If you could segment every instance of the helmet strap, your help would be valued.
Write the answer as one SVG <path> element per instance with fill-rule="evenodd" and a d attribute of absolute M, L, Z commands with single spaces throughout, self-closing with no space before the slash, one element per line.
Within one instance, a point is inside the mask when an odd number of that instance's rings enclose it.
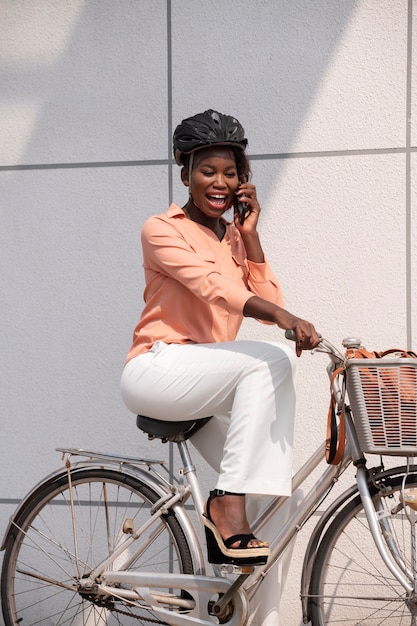
<path fill-rule="evenodd" d="M 193 167 L 194 154 L 192 151 L 189 157 L 189 163 L 188 167 L 189 177 L 189 197 L 192 201 L 191 183 L 192 165 Z"/>

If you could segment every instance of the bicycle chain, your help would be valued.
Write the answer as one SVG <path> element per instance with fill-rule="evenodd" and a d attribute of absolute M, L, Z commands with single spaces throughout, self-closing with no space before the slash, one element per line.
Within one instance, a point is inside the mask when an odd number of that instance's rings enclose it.
<path fill-rule="evenodd" d="M 119 609 L 113 609 L 113 612 L 116 612 L 129 617 L 129 618 L 133 618 L 138 620 L 147 621 L 151 623 L 156 624 L 163 626 L 170 626 L 167 623 L 159 620 L 148 617 L 136 616 L 129 612 Z"/>

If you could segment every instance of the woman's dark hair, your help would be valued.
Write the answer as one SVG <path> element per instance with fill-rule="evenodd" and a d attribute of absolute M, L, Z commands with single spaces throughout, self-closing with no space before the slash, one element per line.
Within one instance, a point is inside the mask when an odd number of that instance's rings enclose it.
<path fill-rule="evenodd" d="M 251 172 L 250 163 L 245 152 L 241 150 L 237 149 L 232 149 L 235 155 L 238 174 L 239 179 L 242 179 L 242 177 L 245 177 L 247 181 L 250 179 Z"/>

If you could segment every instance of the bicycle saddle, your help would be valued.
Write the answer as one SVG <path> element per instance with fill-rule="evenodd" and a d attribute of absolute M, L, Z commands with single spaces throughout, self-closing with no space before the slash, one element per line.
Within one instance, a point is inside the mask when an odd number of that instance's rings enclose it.
<path fill-rule="evenodd" d="M 174 442 L 188 439 L 194 434 L 210 420 L 212 416 L 193 420 L 183 421 L 174 421 L 176 422 L 159 420 L 138 414 L 137 419 L 137 427 L 147 434 L 149 439 L 161 438 L 163 442 L 170 441 Z"/>

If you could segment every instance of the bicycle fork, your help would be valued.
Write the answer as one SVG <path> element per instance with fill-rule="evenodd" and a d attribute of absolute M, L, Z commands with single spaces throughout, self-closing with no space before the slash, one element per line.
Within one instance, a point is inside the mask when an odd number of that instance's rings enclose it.
<path fill-rule="evenodd" d="M 373 539 L 380 555 L 388 569 L 405 590 L 408 597 L 408 603 L 410 610 L 413 615 L 417 615 L 417 600 L 416 579 L 415 572 L 410 569 L 401 557 L 399 552 L 396 548 L 396 544 L 389 525 L 389 517 L 394 513 L 387 510 L 381 503 L 376 505 L 371 496 L 368 484 L 368 473 L 364 464 L 357 467 L 357 484 L 359 493 L 363 504 L 364 510 Z M 414 534 L 415 530 L 412 526 L 410 531 Z"/>

